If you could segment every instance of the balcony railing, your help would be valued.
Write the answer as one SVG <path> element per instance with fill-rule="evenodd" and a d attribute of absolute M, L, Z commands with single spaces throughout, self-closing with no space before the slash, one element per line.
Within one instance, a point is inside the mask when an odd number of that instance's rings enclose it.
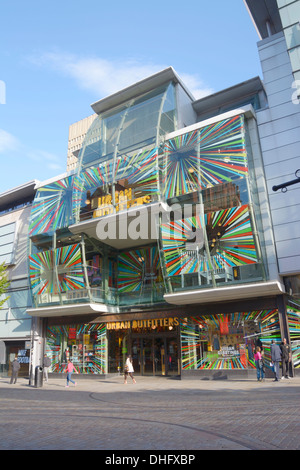
<path fill-rule="evenodd" d="M 152 304 L 165 301 L 164 300 L 165 289 L 163 284 L 157 284 L 153 286 L 141 288 L 139 291 L 120 292 L 118 289 L 110 287 L 106 289 L 98 287 L 96 288 L 71 290 L 57 294 L 58 293 L 45 293 L 35 296 L 36 306 L 58 305 L 62 305 L 78 303 L 98 303 L 115 306 L 123 306 L 147 304 Z"/>

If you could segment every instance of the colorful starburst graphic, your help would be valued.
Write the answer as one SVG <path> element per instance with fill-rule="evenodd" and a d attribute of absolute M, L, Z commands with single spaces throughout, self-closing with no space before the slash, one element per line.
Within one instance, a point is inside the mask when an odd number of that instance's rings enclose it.
<path fill-rule="evenodd" d="M 75 244 L 53 250 L 46 251 L 35 254 L 29 255 L 29 267 L 31 287 L 34 295 L 40 295 L 44 293 L 49 293 L 54 294 L 82 288 L 85 286 L 81 255 L 80 245 Z M 55 273 L 57 267 L 57 276 Z"/>
<path fill-rule="evenodd" d="M 161 230 L 163 253 L 167 272 L 170 276 L 210 271 L 248 264 L 257 263 L 258 261 L 250 217 L 248 205 L 235 207 L 224 210 L 208 213 L 201 217 L 200 216 L 177 220 L 166 224 L 162 224 Z M 196 243 L 196 247 L 190 244 L 191 234 L 195 233 L 200 230 L 206 234 L 206 244 L 203 238 Z"/>
<path fill-rule="evenodd" d="M 220 184 L 232 181 L 233 178 L 246 175 L 248 171 L 244 136 L 243 119 L 240 115 L 207 126 L 169 140 L 165 145 L 163 162 L 162 167 L 162 185 L 164 195 L 168 198 L 203 189 Z"/>

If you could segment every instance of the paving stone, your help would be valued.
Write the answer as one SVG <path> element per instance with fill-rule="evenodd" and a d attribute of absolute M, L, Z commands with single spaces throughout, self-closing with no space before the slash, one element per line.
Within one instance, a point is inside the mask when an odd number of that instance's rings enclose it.
<path fill-rule="evenodd" d="M 65 378 L 51 379 L 40 388 L 30 387 L 25 379 L 20 378 L 16 384 L 10 386 L 9 379 L 0 378 L 0 450 L 100 450 L 104 452 L 121 450 L 164 451 L 235 450 L 300 450 L 300 411 L 299 407 L 300 377 L 276 384 L 267 380 L 262 384 L 249 380 L 215 381 L 187 380 L 177 380 L 159 377 L 137 377 L 137 384 L 128 383 L 125 387 L 122 377 L 115 376 L 104 379 L 79 378 L 77 387 L 65 389 Z"/>

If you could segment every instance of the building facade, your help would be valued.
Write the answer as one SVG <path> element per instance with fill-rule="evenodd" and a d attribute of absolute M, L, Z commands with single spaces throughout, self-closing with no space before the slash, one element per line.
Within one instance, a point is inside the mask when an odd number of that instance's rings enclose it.
<path fill-rule="evenodd" d="M 38 186 L 29 227 L 30 247 L 30 278 L 34 304 L 28 313 L 41 319 L 46 352 L 52 359 L 52 371 L 59 373 L 64 370 L 67 359 L 71 357 L 79 372 L 89 374 L 117 373 L 122 369 L 126 353 L 132 353 L 136 373 L 182 376 L 227 374 L 252 374 L 255 368 L 253 352 L 255 344 L 262 344 L 268 362 L 271 341 L 288 335 L 287 299 L 283 281 L 278 269 L 276 249 L 257 115 L 267 107 L 267 94 L 260 79 L 256 78 L 213 96 L 195 101 L 173 69 L 169 68 L 93 105 L 96 115 L 81 148 L 76 169 L 58 181 L 49 181 Z"/>
<path fill-rule="evenodd" d="M 175 71 L 170 67 L 92 105 L 93 115 L 72 127 L 69 138 L 68 172 L 64 175 L 35 185 L 35 198 L 30 211 L 28 231 L 28 265 L 32 305 L 26 312 L 33 318 L 32 369 L 41 363 L 44 351 L 52 359 L 51 372 L 61 374 L 70 357 L 79 373 L 101 376 L 122 371 L 126 354 L 132 354 L 135 372 L 144 375 L 154 375 L 208 378 L 255 375 L 254 349 L 258 344 L 263 348 L 266 366 L 270 375 L 270 347 L 272 339 L 279 343 L 285 336 L 292 345 L 293 358 L 290 375 L 300 370 L 300 275 L 299 186 L 295 185 L 285 194 L 273 191 L 273 186 L 291 177 L 298 168 L 300 143 L 300 105 L 295 102 L 292 87 L 297 71 L 286 39 L 289 26 L 280 19 L 285 6 L 300 2 L 283 2 L 279 5 L 274 1 L 245 1 L 260 36 L 258 45 L 264 80 L 257 77 L 196 101 Z"/>
<path fill-rule="evenodd" d="M 37 338 L 34 332 L 35 322 L 26 310 L 32 306 L 28 273 L 28 223 L 31 212 L 31 206 L 34 198 L 36 181 L 35 180 L 4 193 L 0 194 L 0 263 L 6 266 L 10 283 L 6 296 L 7 300 L 0 309 L 0 342 L 1 354 L 0 375 L 11 375 L 11 363 L 16 355 L 21 365 L 19 376 L 28 376 L 31 360 L 33 341 Z"/>

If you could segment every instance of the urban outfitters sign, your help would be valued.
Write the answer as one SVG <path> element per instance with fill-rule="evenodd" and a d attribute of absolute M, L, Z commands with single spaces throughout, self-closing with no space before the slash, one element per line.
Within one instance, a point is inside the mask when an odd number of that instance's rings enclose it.
<path fill-rule="evenodd" d="M 176 317 L 171 317 L 167 318 L 153 319 L 138 320 L 119 322 L 120 321 L 115 322 L 111 322 L 106 324 L 107 330 L 133 329 L 146 328 L 150 328 L 154 329 L 158 327 L 174 327 L 179 325 L 179 319 Z"/>

